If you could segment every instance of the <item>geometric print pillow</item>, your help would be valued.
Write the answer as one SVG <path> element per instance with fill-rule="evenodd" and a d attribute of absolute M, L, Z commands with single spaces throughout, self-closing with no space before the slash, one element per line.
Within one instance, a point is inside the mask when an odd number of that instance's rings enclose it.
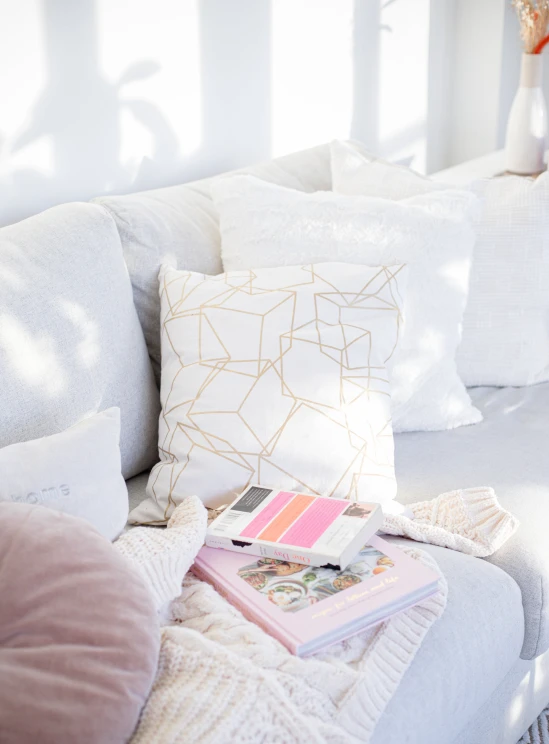
<path fill-rule="evenodd" d="M 215 277 L 163 266 L 160 273 L 162 371 L 159 451 L 161 460 L 150 473 L 146 500 L 129 515 L 133 523 L 164 524 L 176 506 L 190 494 L 197 494 L 209 508 L 229 502 L 250 484 L 255 484 L 353 500 L 388 501 L 396 495 L 388 376 L 385 367 L 398 342 L 405 273 L 403 266 L 371 267 L 340 263 L 325 263 L 316 265 L 232 271 Z"/>

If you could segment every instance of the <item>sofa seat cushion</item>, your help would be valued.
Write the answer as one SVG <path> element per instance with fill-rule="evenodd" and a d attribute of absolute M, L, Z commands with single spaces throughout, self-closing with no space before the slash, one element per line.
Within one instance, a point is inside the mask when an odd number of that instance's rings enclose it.
<path fill-rule="evenodd" d="M 150 473 L 150 471 L 146 471 L 126 481 L 126 484 L 128 489 L 129 511 L 131 511 L 147 498 L 146 490 Z"/>
<path fill-rule="evenodd" d="M 370 744 L 451 744 L 466 723 L 489 698 L 518 659 L 523 640 L 523 614 L 519 589 L 515 581 L 499 568 L 483 560 L 442 548 L 427 545 L 422 547 L 434 557 L 448 582 L 448 604 L 443 614 L 430 630 L 379 723 Z M 410 544 L 407 540 L 392 537 L 398 545 Z"/>
<path fill-rule="evenodd" d="M 490 486 L 494 488 L 502 505 L 516 515 L 521 524 L 515 535 L 494 555 L 487 559 L 504 570 L 515 579 L 521 589 L 525 618 L 525 639 L 521 656 L 527 659 L 534 658 L 549 648 L 549 559 L 549 541 L 547 534 L 549 519 L 549 382 L 535 386 L 520 388 L 474 388 L 469 390 L 474 403 L 483 413 L 484 421 L 477 425 L 444 432 L 403 434 L 395 437 L 395 462 L 400 502 L 407 503 L 430 498 L 448 490 L 477 486 Z"/>

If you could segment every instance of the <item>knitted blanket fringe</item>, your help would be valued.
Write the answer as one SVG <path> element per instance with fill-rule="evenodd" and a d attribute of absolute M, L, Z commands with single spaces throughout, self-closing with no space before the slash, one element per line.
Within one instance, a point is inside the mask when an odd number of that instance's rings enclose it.
<path fill-rule="evenodd" d="M 370 741 L 379 720 L 432 624 L 443 614 L 447 596 L 447 583 L 441 575 L 438 593 L 414 607 L 369 630 L 304 660 L 291 655 L 279 642 L 250 622 L 208 584 L 187 573 L 204 541 L 208 513 L 198 498 L 190 496 L 175 510 L 165 530 L 138 526 L 120 537 L 115 544 L 140 573 L 155 599 L 162 625 L 162 640 L 157 676 L 132 740 L 132 744 L 224 744 L 233 740 L 249 744 L 280 742 L 284 744 L 338 744 Z M 518 520 L 501 507 L 492 488 L 478 488 L 445 493 L 432 500 L 410 505 L 413 518 L 395 514 L 385 516 L 383 532 L 484 557 L 498 549 L 518 528 Z M 408 554 L 438 571 L 435 560 L 419 548 L 406 548 Z"/>

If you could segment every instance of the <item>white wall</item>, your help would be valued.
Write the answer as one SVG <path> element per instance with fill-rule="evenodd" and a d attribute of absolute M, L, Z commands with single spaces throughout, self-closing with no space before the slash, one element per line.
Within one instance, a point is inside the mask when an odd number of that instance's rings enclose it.
<path fill-rule="evenodd" d="M 499 78 L 491 101 L 484 94 L 502 57 L 494 57 L 471 98 L 468 79 L 475 71 L 475 59 L 469 60 L 461 77 L 455 73 L 468 54 L 467 12 L 482 4 L 505 4 L 505 0 L 323 0 L 16 0 L 0 0 L 0 224 L 6 224 L 65 200 L 86 200 L 100 193 L 132 191 L 191 180 L 336 138 L 354 137 L 382 155 L 403 160 L 420 170 L 435 171 L 488 146 L 499 136 L 497 106 L 505 97 Z M 470 147 L 480 115 L 487 118 L 486 133 Z M 474 55 L 483 57 L 479 35 L 475 34 Z"/>
<path fill-rule="evenodd" d="M 519 82 L 522 49 L 517 16 L 508 0 L 452 0 L 453 12 L 452 92 L 449 100 L 451 115 L 446 132 L 447 142 L 447 159 L 452 165 L 504 147 L 506 127 L 509 113 Z M 549 54 L 546 50 L 544 54 L 544 96 L 549 102 Z"/>
<path fill-rule="evenodd" d="M 449 147 L 449 158 L 453 164 L 484 154 L 496 148 L 499 125 L 499 103 L 502 62 L 502 44 L 505 10 L 508 0 L 455 0 L 454 15 L 454 34 L 452 95 L 450 100 L 451 124 Z"/>

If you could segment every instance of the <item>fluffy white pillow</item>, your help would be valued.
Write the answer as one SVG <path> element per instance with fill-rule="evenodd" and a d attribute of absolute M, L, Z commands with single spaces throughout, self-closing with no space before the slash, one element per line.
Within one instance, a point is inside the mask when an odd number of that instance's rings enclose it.
<path fill-rule="evenodd" d="M 388 379 L 384 365 L 397 344 L 404 270 L 401 266 L 371 268 L 335 263 L 232 272 L 213 277 L 163 266 L 160 275 L 162 322 L 162 409 L 159 445 L 161 461 L 151 472 L 147 491 L 149 498 L 130 513 L 131 522 L 165 523 L 175 506 L 190 494 L 198 494 L 207 506 L 216 507 L 230 500 L 250 483 L 358 500 L 389 501 L 396 495 Z"/>
<path fill-rule="evenodd" d="M 120 433 L 120 409 L 113 407 L 86 419 L 59 434 L 8 446 L 0 450 L 0 500 L 41 505 L 84 519 L 93 525 L 103 536 L 112 541 L 123 531 L 128 515 L 128 491 L 121 472 Z"/>
<path fill-rule="evenodd" d="M 462 340 L 456 355 L 458 372 L 466 385 L 522 386 L 549 380 L 549 173 L 545 173 L 535 180 L 513 176 L 482 180 L 471 184 L 471 189 L 480 199 L 481 206 L 475 225 L 477 236 L 473 257 L 468 299 L 464 315 Z M 405 168 L 374 159 L 357 145 L 333 142 L 331 148 L 334 190 L 348 194 L 376 195 L 395 200 L 451 188 Z"/>
<path fill-rule="evenodd" d="M 405 322 L 398 348 L 389 365 L 394 431 L 447 429 L 480 421 L 482 416 L 474 407 L 457 373 L 454 356 L 460 340 L 461 322 L 467 295 L 471 253 L 475 241 L 471 221 L 477 199 L 468 192 L 447 190 L 417 196 L 398 202 L 385 199 L 320 192 L 308 194 L 266 183 L 250 176 L 232 176 L 212 184 L 212 193 L 219 211 L 222 237 L 222 256 L 225 270 L 336 260 L 373 266 L 407 263 L 410 267 L 405 309 Z"/>

